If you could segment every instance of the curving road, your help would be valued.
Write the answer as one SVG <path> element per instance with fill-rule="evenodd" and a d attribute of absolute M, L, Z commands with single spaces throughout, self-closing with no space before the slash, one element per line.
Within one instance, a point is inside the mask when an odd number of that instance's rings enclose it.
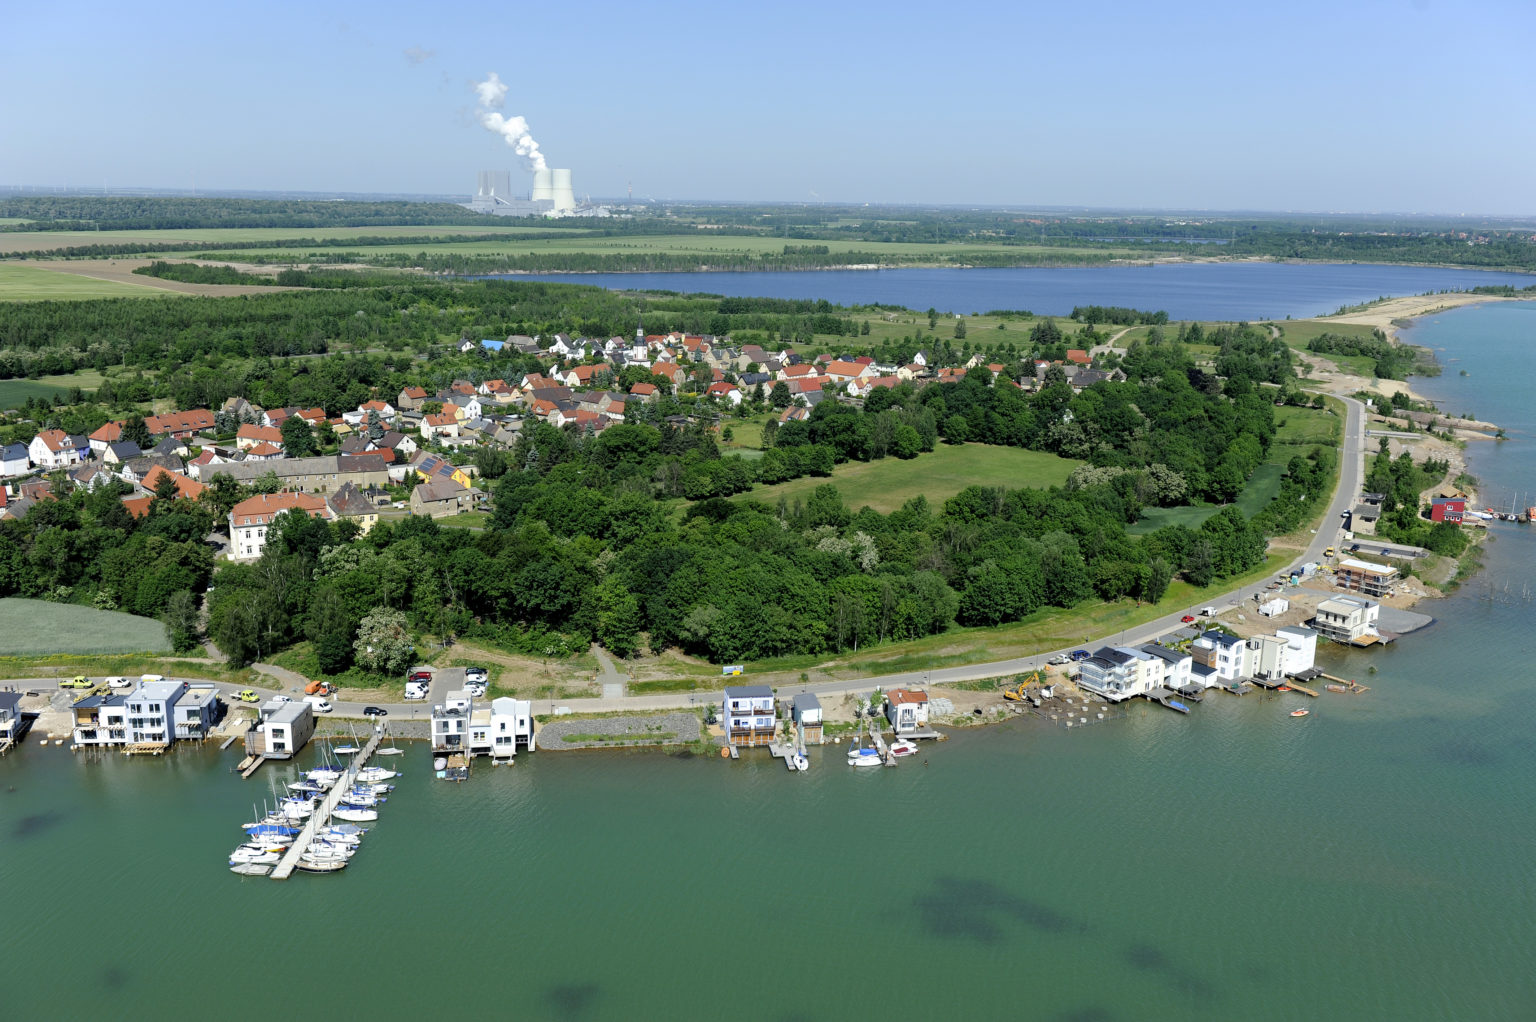
<path fill-rule="evenodd" d="M 931 671 L 916 671 L 813 684 L 780 686 L 776 691 L 781 697 L 801 693 L 834 694 L 912 686 L 940 685 L 1031 671 L 1053 656 L 1069 650 L 1046 650 L 1029 657 L 960 666 Z M 1323 550 L 1339 543 L 1341 514 L 1351 507 L 1361 488 L 1367 447 L 1364 404 L 1352 398 L 1339 397 L 1347 408 L 1338 486 L 1312 542 L 1290 567 L 1323 560 Z M 578 712 L 639 711 L 669 709 L 720 703 L 724 691 L 588 699 L 540 701 L 535 712 L 552 711 L 556 705 L 568 705 Z M 442 702 L 448 692 L 463 686 L 463 668 L 435 669 L 430 697 L 422 702 L 369 704 L 347 701 L 334 702 L 332 712 L 321 716 L 336 718 L 366 718 L 362 711 L 368 704 L 385 710 L 389 719 L 427 719 L 432 705 Z M 1134 645 L 1151 641 L 1183 625 L 1179 618 L 1188 611 L 1179 610 L 1127 631 L 1104 636 L 1083 645 L 1114 642 L 1118 645 Z M 1236 605 L 1253 591 L 1242 589 L 1204 597 L 1199 605 Z M 9 679 L 6 684 L 36 689 L 56 687 L 59 679 Z M 220 682 L 213 683 L 228 700 L 244 686 Z M 283 694 L 302 699 L 302 688 L 286 685 Z M 264 700 L 273 692 L 257 690 Z"/>

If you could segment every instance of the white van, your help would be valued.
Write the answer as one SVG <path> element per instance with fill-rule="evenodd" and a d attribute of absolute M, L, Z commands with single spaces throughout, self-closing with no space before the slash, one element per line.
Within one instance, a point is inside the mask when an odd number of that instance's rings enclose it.
<path fill-rule="evenodd" d="M 407 682 L 405 688 L 404 695 L 404 699 L 410 701 L 424 700 L 428 698 L 431 683 Z"/>
<path fill-rule="evenodd" d="M 105 679 L 110 689 L 117 690 L 130 689 L 134 687 L 135 683 L 130 679 L 124 676 L 112 676 Z"/>
<path fill-rule="evenodd" d="M 145 674 L 141 676 L 141 682 L 146 683 L 146 684 L 164 681 L 165 677 L 159 674 Z"/>
<path fill-rule="evenodd" d="M 309 704 L 313 712 L 318 713 L 327 713 L 332 711 L 333 707 L 331 702 L 323 697 L 319 696 L 307 696 L 304 701 Z"/>

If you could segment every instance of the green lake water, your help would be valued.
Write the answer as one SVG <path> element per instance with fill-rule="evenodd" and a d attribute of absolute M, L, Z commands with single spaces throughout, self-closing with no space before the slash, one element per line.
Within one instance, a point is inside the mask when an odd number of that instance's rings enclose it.
<path fill-rule="evenodd" d="M 811 772 L 793 776 L 762 752 L 735 763 L 650 753 L 535 753 L 456 785 L 432 781 L 423 746 L 395 759 L 406 772 L 348 871 L 281 882 L 230 875 L 224 857 L 281 766 L 245 783 L 229 772 L 238 755 L 184 750 L 160 759 L 83 759 L 33 743 L 0 762 L 0 960 L 6 964 L 0 1018 L 272 1018 L 276 1014 L 392 1018 L 484 1013 L 493 1018 L 835 1020 L 874 1010 L 921 1018 L 1160 1019 L 1525 1019 L 1536 1017 L 1536 945 L 1533 651 L 1536 528 L 1496 525 L 1485 572 L 1448 600 L 1422 605 L 1438 623 L 1382 652 L 1325 654 L 1327 669 L 1373 686 L 1366 696 L 1210 695 L 1186 717 L 1138 703 L 1126 718 L 1071 731 L 1025 722 L 965 733 L 894 770 L 852 771 L 836 746 L 813 752 Z M 1469 450 L 1487 495 L 1536 486 L 1536 419 L 1526 382 L 1536 377 L 1536 302 L 1451 312 L 1416 327 L 1410 340 L 1442 349 L 1447 375 L 1415 386 L 1510 428 L 1514 441 Z"/>

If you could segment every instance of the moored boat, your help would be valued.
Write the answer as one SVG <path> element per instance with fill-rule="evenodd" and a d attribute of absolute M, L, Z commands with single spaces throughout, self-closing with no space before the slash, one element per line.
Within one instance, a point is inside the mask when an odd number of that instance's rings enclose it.
<path fill-rule="evenodd" d="M 848 763 L 852 766 L 880 766 L 882 761 L 879 751 L 873 748 L 856 748 L 849 751 L 848 756 Z"/>
<path fill-rule="evenodd" d="M 296 864 L 296 868 L 302 871 L 314 873 L 324 873 L 342 870 L 347 866 L 348 860 L 344 858 L 334 859 L 310 859 L 301 857 Z"/>
<path fill-rule="evenodd" d="M 269 864 L 249 862 L 231 863 L 230 870 L 234 873 L 247 876 L 265 876 L 270 874 L 273 867 Z"/>
<path fill-rule="evenodd" d="M 807 757 L 797 754 L 793 756 L 794 767 L 798 771 L 804 771 L 808 770 L 809 765 Z"/>
<path fill-rule="evenodd" d="M 1289 712 L 1290 717 L 1297 718 L 1309 716 L 1309 711 L 1305 709 L 1297 709 Z"/>
<path fill-rule="evenodd" d="M 233 865 L 245 863 L 268 864 L 276 864 L 281 858 L 279 851 L 249 845 L 240 845 L 232 852 L 229 858 L 229 864 Z"/>
<path fill-rule="evenodd" d="M 336 808 L 332 814 L 336 819 L 356 823 L 377 821 L 378 817 L 377 811 L 371 808 L 350 805 L 343 803 Z"/>
<path fill-rule="evenodd" d="M 903 757 L 916 754 L 918 751 L 918 747 L 916 743 L 906 739 L 897 739 L 890 745 L 890 754 L 897 757 Z"/>
<path fill-rule="evenodd" d="M 398 772 L 379 767 L 366 767 L 357 773 L 357 780 L 365 782 L 372 783 L 389 780 L 398 776 Z"/>

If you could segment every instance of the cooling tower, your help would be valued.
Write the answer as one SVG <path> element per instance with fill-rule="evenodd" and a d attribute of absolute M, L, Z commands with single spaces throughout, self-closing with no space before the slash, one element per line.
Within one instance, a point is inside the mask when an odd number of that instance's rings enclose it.
<path fill-rule="evenodd" d="M 510 174 L 506 171 L 493 171 L 479 171 L 477 198 L 484 199 L 495 198 L 505 200 L 511 198 L 510 187 Z"/>
<path fill-rule="evenodd" d="M 548 169 L 539 169 L 534 172 L 532 192 L 530 196 L 531 200 L 550 200 L 554 198 L 552 187 L 552 180 L 553 172 Z"/>
<path fill-rule="evenodd" d="M 554 209 L 558 212 L 572 211 L 576 208 L 571 179 L 571 171 L 567 169 L 554 169 L 548 173 L 552 174 L 550 198 L 554 200 Z"/>

